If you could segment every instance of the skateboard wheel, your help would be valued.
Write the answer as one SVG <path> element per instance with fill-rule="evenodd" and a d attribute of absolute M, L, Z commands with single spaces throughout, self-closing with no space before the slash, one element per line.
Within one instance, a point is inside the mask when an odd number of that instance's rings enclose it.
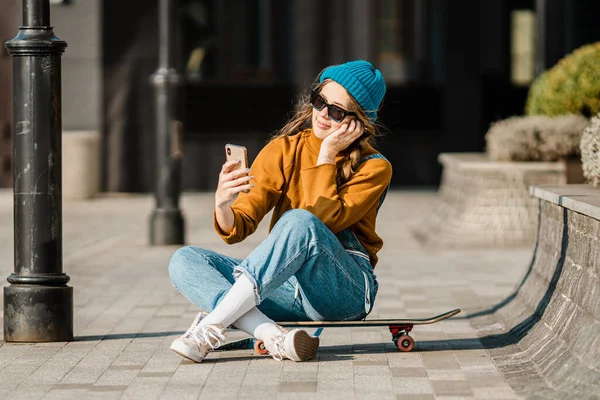
<path fill-rule="evenodd" d="M 265 355 L 269 354 L 267 349 L 265 348 L 264 343 L 262 340 L 256 340 L 254 344 L 254 349 L 257 354 L 261 355 Z"/>
<path fill-rule="evenodd" d="M 413 338 L 407 335 L 401 335 L 395 342 L 396 345 L 399 350 L 405 352 L 410 352 L 414 347 L 415 342 Z"/>

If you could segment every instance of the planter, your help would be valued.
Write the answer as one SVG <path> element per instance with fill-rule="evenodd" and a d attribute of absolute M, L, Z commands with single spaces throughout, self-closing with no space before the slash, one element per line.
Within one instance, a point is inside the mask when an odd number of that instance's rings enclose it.
<path fill-rule="evenodd" d="M 580 161 L 572 159 L 555 162 L 504 162 L 492 161 L 483 153 L 441 153 L 438 160 L 444 166 L 437 207 L 413 233 L 423 244 L 438 247 L 452 247 L 487 246 L 494 247 L 531 245 L 534 241 L 537 228 L 537 201 L 530 196 L 529 187 L 535 185 L 555 185 L 583 182 Z"/>

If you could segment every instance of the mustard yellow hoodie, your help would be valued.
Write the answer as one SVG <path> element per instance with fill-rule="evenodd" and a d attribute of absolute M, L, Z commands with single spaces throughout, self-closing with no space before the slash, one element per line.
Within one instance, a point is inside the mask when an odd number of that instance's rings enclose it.
<path fill-rule="evenodd" d="M 335 234 L 349 227 L 369 253 L 372 267 L 376 265 L 378 259 L 376 255 L 383 245 L 383 240 L 375 233 L 377 208 L 381 196 L 390 182 L 392 174 L 392 168 L 388 160 L 376 158 L 370 159 L 360 164 L 351 179 L 338 188 L 336 184 L 336 166 L 332 164 L 316 165 L 320 147 L 322 141 L 314 135 L 311 128 L 295 135 L 277 138 L 268 143 L 259 153 L 251 167 L 250 175 L 254 176 L 252 182 L 255 186 L 247 193 L 240 193 L 232 205 L 234 216 L 234 229 L 230 232 L 224 232 L 213 218 L 215 229 L 225 242 L 229 244 L 240 242 L 255 231 L 259 223 L 268 212 L 274 208 L 269 231 L 283 214 L 290 209 L 305 209 L 314 214 Z M 362 153 L 361 159 L 376 152 L 373 148 Z"/>

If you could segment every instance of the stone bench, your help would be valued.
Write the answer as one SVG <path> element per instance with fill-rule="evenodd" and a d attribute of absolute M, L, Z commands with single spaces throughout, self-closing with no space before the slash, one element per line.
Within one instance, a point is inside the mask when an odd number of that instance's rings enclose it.
<path fill-rule="evenodd" d="M 537 201 L 529 195 L 528 188 L 533 185 L 556 185 L 582 182 L 581 162 L 564 161 L 556 162 L 504 162 L 490 161 L 484 153 L 441 153 L 438 160 L 443 166 L 443 174 L 439 190 L 438 203 L 435 209 L 413 233 L 423 244 L 435 247 L 504 246 L 531 245 L 535 239 L 537 220 Z"/>
<path fill-rule="evenodd" d="M 533 258 L 523 280 L 512 295 L 491 309 L 471 315 L 473 325 L 488 333 L 501 326 L 500 333 L 492 334 L 481 338 L 482 344 L 488 349 L 499 369 L 518 393 L 539 398 L 597 398 L 600 392 L 600 189 L 587 185 L 567 185 L 563 186 L 532 187 L 531 192 L 539 210 L 539 223 Z M 486 314 L 494 320 L 486 319 Z"/>

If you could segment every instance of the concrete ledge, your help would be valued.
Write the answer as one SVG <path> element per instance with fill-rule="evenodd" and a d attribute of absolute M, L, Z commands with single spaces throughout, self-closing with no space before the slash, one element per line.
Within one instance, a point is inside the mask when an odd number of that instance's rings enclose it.
<path fill-rule="evenodd" d="M 453 166 L 461 170 L 472 170 L 513 171 L 536 171 L 564 173 L 566 169 L 565 163 L 561 162 L 533 162 L 493 161 L 489 159 L 485 153 L 441 153 L 438 157 L 438 161 L 445 166 Z"/>
<path fill-rule="evenodd" d="M 600 188 L 595 188 L 590 185 L 583 184 L 577 185 L 555 186 L 532 186 L 529 191 L 533 196 L 576 212 L 595 219 L 600 220 Z"/>
<path fill-rule="evenodd" d="M 503 328 L 495 334 L 482 338 L 482 342 L 489 350 L 495 363 L 517 393 L 534 398 L 598 398 L 600 367 L 600 189 L 588 185 L 531 187 L 531 192 L 538 203 L 539 215 L 538 231 L 532 260 L 523 280 L 511 296 L 490 309 L 475 314 L 473 324 L 483 329 L 489 321 L 484 315 L 494 315 L 494 321 L 502 321 Z"/>

